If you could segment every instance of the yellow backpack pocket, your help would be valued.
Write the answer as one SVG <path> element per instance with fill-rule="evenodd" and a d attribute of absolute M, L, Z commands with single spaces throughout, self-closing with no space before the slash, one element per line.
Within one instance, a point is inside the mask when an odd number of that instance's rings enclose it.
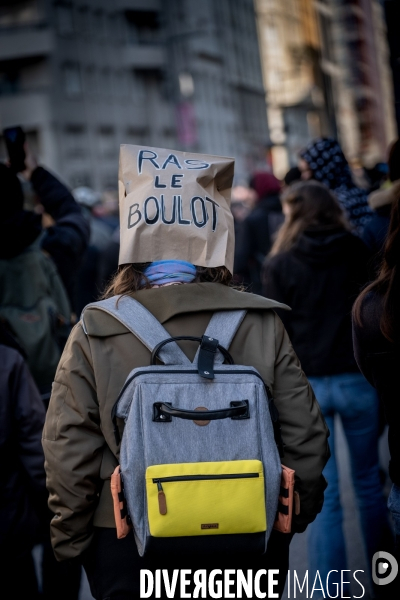
<path fill-rule="evenodd" d="M 148 517 L 150 533 L 152 537 L 171 537 L 257 533 L 267 531 L 263 466 L 260 460 L 239 460 L 233 461 L 170 464 L 149 466 L 146 471 L 146 484 Z"/>

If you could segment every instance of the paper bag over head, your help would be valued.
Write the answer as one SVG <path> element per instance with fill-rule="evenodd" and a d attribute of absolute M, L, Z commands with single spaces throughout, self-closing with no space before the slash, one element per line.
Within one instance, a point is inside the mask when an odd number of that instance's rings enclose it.
<path fill-rule="evenodd" d="M 151 262 L 161 260 L 184 260 L 198 266 L 209 267 L 225 266 L 233 274 L 234 242 L 234 222 L 230 207 L 230 198 L 234 169 L 234 158 L 229 158 L 132 145 L 121 145 L 119 168 L 119 190 L 121 238 L 119 264 Z"/>

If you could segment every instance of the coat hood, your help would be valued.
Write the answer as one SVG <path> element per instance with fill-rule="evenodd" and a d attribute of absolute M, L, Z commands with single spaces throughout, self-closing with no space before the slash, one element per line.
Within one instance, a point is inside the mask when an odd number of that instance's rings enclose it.
<path fill-rule="evenodd" d="M 263 311 L 278 308 L 285 310 L 291 310 L 288 306 L 279 302 L 254 294 L 238 291 L 222 284 L 212 283 L 191 283 L 183 285 L 170 286 L 153 289 L 140 290 L 131 296 L 142 304 L 163 324 L 171 318 L 180 314 L 191 314 L 206 311 L 231 310 L 238 310 L 242 309 Z M 96 309 L 95 304 L 83 312 L 85 327 L 89 335 L 101 337 L 128 333 L 127 329 L 118 321 L 114 317 Z"/>
<path fill-rule="evenodd" d="M 348 258 L 354 246 L 354 242 L 355 236 L 343 228 L 331 227 L 320 227 L 316 228 L 311 228 L 303 232 L 293 246 L 292 252 L 304 261 L 311 265 L 325 267 L 333 264 L 342 262 Z"/>

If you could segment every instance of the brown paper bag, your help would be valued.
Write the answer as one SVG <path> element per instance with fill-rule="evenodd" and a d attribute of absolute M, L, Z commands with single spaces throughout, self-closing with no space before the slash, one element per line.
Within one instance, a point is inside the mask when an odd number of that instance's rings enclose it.
<path fill-rule="evenodd" d="M 234 158 L 229 158 L 132 145 L 121 145 L 120 150 L 119 176 L 120 225 L 121 237 L 119 264 L 149 262 L 161 260 L 185 260 L 197 266 L 210 267 L 226 266 L 233 273 L 234 245 L 234 224 L 230 206 L 230 198 L 234 169 Z"/>
<path fill-rule="evenodd" d="M 114 514 L 117 532 L 117 538 L 120 539 L 124 538 L 128 534 L 132 527 L 128 519 L 126 504 L 123 493 L 122 482 L 119 464 L 115 469 L 111 477 L 111 491 L 113 500 Z"/>

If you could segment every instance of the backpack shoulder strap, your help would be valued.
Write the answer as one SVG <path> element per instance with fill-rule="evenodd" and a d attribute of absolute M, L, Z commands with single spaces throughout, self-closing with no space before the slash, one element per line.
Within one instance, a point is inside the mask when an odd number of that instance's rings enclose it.
<path fill-rule="evenodd" d="M 161 342 L 171 337 L 170 335 L 161 324 L 142 304 L 130 297 L 126 296 L 115 296 L 110 298 L 87 305 L 83 311 L 81 317 L 82 325 L 85 332 L 87 334 L 84 322 L 84 312 L 88 309 L 94 309 L 101 310 L 111 315 L 124 325 L 131 332 L 151 351 Z M 171 342 L 163 347 L 159 353 L 160 359 L 166 364 L 191 365 L 190 361 L 175 342 Z"/>
<path fill-rule="evenodd" d="M 226 311 L 218 311 L 214 313 L 208 325 L 204 335 L 218 340 L 219 345 L 228 350 L 231 343 L 246 314 L 247 310 L 228 310 Z M 224 359 L 223 355 L 218 351 L 215 356 L 214 363 L 223 363 Z M 196 354 L 193 363 L 197 364 L 200 348 Z"/>

